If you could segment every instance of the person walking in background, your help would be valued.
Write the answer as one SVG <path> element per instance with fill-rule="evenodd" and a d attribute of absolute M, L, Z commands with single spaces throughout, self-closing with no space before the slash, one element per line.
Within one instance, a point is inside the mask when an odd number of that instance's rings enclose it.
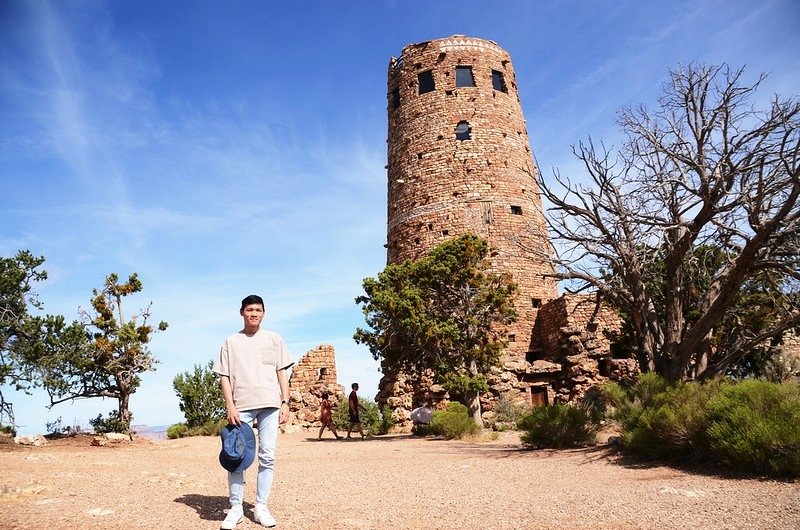
<path fill-rule="evenodd" d="M 258 295 L 250 295 L 242 300 L 240 312 L 244 322 L 243 329 L 225 339 L 212 371 L 220 375 L 220 384 L 226 405 L 228 422 L 232 425 L 251 424 L 256 423 L 258 432 L 258 469 L 254 521 L 265 527 L 274 527 L 277 523 L 267 506 L 274 475 L 274 461 L 279 423 L 285 423 L 289 415 L 289 386 L 286 371 L 293 363 L 283 338 L 279 334 L 260 327 L 265 314 L 264 300 Z M 228 472 L 229 498 L 231 508 L 219 528 L 228 530 L 236 527 L 243 517 L 244 472 Z"/>
<path fill-rule="evenodd" d="M 352 391 L 349 395 L 348 401 L 349 405 L 349 422 L 346 439 L 351 439 L 351 431 L 355 427 L 363 439 L 365 435 L 362 430 L 361 422 L 359 413 L 361 409 L 366 413 L 366 409 L 359 402 L 357 394 L 359 387 L 358 383 L 352 383 L 351 387 Z"/>
<path fill-rule="evenodd" d="M 319 432 L 318 439 L 321 439 L 325 427 L 328 427 L 334 435 L 336 439 L 340 439 L 341 437 L 337 432 L 336 428 L 332 419 L 331 404 L 329 400 L 329 393 L 325 390 L 320 397 L 322 398 L 320 407 L 321 413 L 321 426 Z"/>

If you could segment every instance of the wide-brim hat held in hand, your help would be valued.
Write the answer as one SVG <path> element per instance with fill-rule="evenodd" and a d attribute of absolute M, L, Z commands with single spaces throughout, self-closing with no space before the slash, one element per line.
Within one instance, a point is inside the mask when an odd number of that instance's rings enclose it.
<path fill-rule="evenodd" d="M 222 467 L 229 471 L 234 473 L 244 471 L 253 463 L 256 452 L 256 446 L 255 435 L 252 428 L 249 424 L 243 422 L 239 425 L 228 424 L 220 430 L 220 435 L 222 444 L 222 448 L 219 455 L 219 460 Z"/>

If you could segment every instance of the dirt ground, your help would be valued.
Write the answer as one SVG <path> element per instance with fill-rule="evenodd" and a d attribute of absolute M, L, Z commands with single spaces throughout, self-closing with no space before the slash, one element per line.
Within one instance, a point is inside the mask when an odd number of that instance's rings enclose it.
<path fill-rule="evenodd" d="M 278 447 L 275 482 L 269 504 L 280 529 L 424 529 L 621 528 L 785 529 L 800 528 L 800 483 L 696 472 L 632 461 L 610 446 L 561 451 L 522 451 L 516 433 L 505 433 L 497 440 L 481 443 L 423 439 L 402 435 L 347 441 L 317 440 L 306 433 L 281 434 Z M 156 528 L 187 529 L 218 528 L 228 506 L 226 476 L 218 462 L 219 440 L 215 437 L 154 441 L 140 438 L 131 443 L 94 447 L 89 436 L 54 440 L 41 447 L 0 445 L 0 529 L 74 528 Z M 255 465 L 247 471 L 245 517 L 238 529 L 261 528 L 251 520 L 255 489 Z"/>

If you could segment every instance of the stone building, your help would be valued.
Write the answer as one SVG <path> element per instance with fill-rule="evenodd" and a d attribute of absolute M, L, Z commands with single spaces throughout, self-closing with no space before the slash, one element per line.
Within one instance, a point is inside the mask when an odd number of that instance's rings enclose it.
<path fill-rule="evenodd" d="M 329 392 L 331 403 L 337 403 L 339 399 L 345 395 L 344 387 L 337 382 L 334 346 L 330 345 L 320 345 L 305 354 L 292 368 L 289 380 L 290 394 L 290 411 L 293 416 L 291 424 L 304 427 L 319 426 L 321 394 L 325 391 Z"/>
<path fill-rule="evenodd" d="M 500 396 L 529 403 L 551 403 L 557 399 L 574 399 L 588 384 L 601 378 L 601 363 L 606 363 L 605 373 L 611 373 L 609 345 L 600 338 L 604 329 L 617 327 L 616 317 L 603 310 L 585 317 L 575 308 L 587 306 L 577 300 L 559 299 L 551 259 L 551 248 L 536 178 L 538 170 L 529 142 L 510 55 L 494 42 L 458 35 L 406 46 L 399 57 L 390 59 L 388 74 L 388 196 L 387 263 L 395 263 L 418 258 L 447 239 L 470 232 L 489 241 L 492 267 L 496 272 L 510 272 L 519 288 L 517 301 L 518 321 L 503 330 L 508 343 L 501 369 L 490 375 L 491 391 L 481 403 L 488 414 Z M 430 385 L 411 380 L 384 365 L 376 402 L 390 405 L 401 428 L 407 427 L 411 409 L 431 394 Z M 536 328 L 537 317 L 546 312 L 547 316 Z M 440 393 L 433 387 L 434 398 Z"/>

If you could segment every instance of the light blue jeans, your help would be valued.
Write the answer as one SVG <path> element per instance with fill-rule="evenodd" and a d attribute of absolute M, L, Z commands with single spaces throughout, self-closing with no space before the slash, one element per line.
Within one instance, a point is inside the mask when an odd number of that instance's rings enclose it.
<path fill-rule="evenodd" d="M 274 474 L 274 461 L 278 430 L 280 409 L 272 407 L 244 411 L 240 411 L 240 420 L 251 425 L 256 419 L 258 427 L 258 466 L 256 503 L 266 505 L 269 496 Z M 229 498 L 231 506 L 241 505 L 243 501 L 245 479 L 244 481 L 244 471 L 236 473 L 228 472 Z"/>

